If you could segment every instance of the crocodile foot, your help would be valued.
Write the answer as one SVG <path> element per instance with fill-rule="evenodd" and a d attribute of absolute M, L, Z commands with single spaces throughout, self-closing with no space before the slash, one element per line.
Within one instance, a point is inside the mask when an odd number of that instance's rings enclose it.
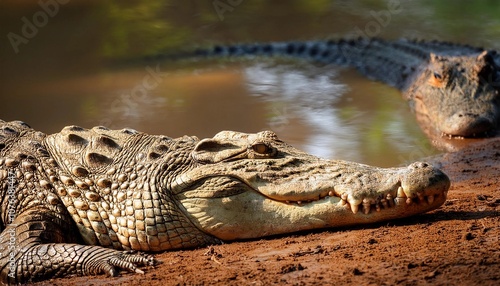
<path fill-rule="evenodd" d="M 161 262 L 150 255 L 148 255 L 131 250 L 123 251 L 118 251 L 110 249 L 102 249 L 103 253 L 97 254 L 93 256 L 87 261 L 85 266 L 89 273 L 94 274 L 98 274 L 105 273 L 111 276 L 118 276 L 120 268 L 121 269 L 141 274 L 145 272 L 137 267 L 143 266 L 154 266 L 160 264 Z"/>

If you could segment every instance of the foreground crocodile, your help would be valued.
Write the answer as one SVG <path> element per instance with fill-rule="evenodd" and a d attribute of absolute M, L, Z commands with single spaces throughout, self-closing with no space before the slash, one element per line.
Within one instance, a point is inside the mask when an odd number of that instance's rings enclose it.
<path fill-rule="evenodd" d="M 362 224 L 405 217 L 435 209 L 444 203 L 450 183 L 446 175 L 426 163 L 416 162 L 407 167 L 384 169 L 350 162 L 321 159 L 297 150 L 281 141 L 270 131 L 252 134 L 224 131 L 209 139 L 200 140 L 195 137 L 170 138 L 165 136 L 154 136 L 128 129 L 117 130 L 95 127 L 89 130 L 76 126 L 65 127 L 61 132 L 51 135 L 36 131 L 21 121 L 8 122 L 0 121 L 0 150 L 1 214 L 0 256 L 1 280 L 5 283 L 20 283 L 70 275 L 85 275 L 101 273 L 117 275 L 120 268 L 142 273 L 138 266 L 156 264 L 154 258 L 131 251 L 155 252 L 173 249 L 198 247 L 237 239 L 254 238 L 311 229 Z"/>
<path fill-rule="evenodd" d="M 430 125 L 440 134 L 452 137 L 481 137 L 494 135 L 500 123 L 500 69 L 497 63 L 500 59 L 496 52 L 468 46 L 434 41 L 430 42 L 401 40 L 389 41 L 375 38 L 371 39 L 360 38 L 356 40 L 315 41 L 307 42 L 284 42 L 257 44 L 244 44 L 221 46 L 182 53 L 173 58 L 180 58 L 198 56 L 240 56 L 255 55 L 295 57 L 305 58 L 319 63 L 353 67 L 366 76 L 388 84 L 401 90 L 422 125 Z"/>

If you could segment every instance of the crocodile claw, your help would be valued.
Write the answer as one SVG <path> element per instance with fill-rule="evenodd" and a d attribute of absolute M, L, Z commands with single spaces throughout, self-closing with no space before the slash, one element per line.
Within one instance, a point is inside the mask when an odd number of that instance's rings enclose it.
<path fill-rule="evenodd" d="M 99 261 L 101 262 L 96 264 L 98 272 L 103 272 L 109 275 L 114 277 L 119 275 L 119 270 L 122 269 L 140 274 L 144 274 L 144 271 L 138 268 L 140 266 L 154 266 L 160 264 L 161 262 L 157 260 L 150 255 L 148 255 L 134 251 L 113 251 L 106 259 Z"/>

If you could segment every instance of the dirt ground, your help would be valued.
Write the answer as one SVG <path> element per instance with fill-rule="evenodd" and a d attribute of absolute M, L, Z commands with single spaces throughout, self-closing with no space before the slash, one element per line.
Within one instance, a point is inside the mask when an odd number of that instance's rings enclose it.
<path fill-rule="evenodd" d="M 425 285 L 500 285 L 500 138 L 493 138 L 462 151 L 446 154 L 430 159 L 447 173 L 452 181 L 447 202 L 440 208 L 429 213 L 406 219 L 348 229 L 335 229 L 289 235 L 252 241 L 236 242 L 194 250 L 167 252 L 155 256 L 164 263 L 146 270 L 144 275 L 125 273 L 118 277 L 79 277 L 50 280 L 37 285 L 258 285 Z"/>

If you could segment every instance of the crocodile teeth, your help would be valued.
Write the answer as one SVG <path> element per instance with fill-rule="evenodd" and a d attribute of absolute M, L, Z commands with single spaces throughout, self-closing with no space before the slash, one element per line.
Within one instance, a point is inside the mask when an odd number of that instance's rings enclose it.
<path fill-rule="evenodd" d="M 389 205 L 389 207 L 393 207 L 395 203 L 391 194 L 387 194 L 386 199 Z"/>
<path fill-rule="evenodd" d="M 371 203 L 370 205 L 370 200 L 369 200 L 365 198 L 362 203 L 363 207 L 364 214 L 368 214 L 370 213 Z"/>
<path fill-rule="evenodd" d="M 407 197 L 402 187 L 400 186 L 399 185 L 397 192 L 397 196 L 394 200 L 394 201 L 396 205 L 402 205 L 405 201 L 407 205 L 411 204 L 412 202 L 411 198 L 407 198 Z"/>
<path fill-rule="evenodd" d="M 351 209 L 354 214 L 355 214 L 357 213 L 359 209 L 359 205 L 351 204 L 350 207 L 351 205 Z"/>
<path fill-rule="evenodd" d="M 395 206 L 396 205 L 401 205 L 405 203 L 407 201 L 405 200 L 407 199 L 398 197 L 394 199 Z"/>
<path fill-rule="evenodd" d="M 341 205 L 346 205 L 347 203 L 347 199 L 348 195 L 345 193 L 341 195 L 341 202 L 340 200 Z"/>
<path fill-rule="evenodd" d="M 429 204 L 432 204 L 434 201 L 434 197 L 435 196 L 431 195 L 427 197 L 427 200 Z"/>
<path fill-rule="evenodd" d="M 424 197 L 423 193 L 419 192 L 417 192 L 417 195 L 420 202 L 424 202 L 425 201 L 425 197 Z"/>
<path fill-rule="evenodd" d="M 398 186 L 397 197 L 402 198 L 406 198 L 406 194 L 404 192 L 403 188 L 400 186 L 399 188 Z"/>

